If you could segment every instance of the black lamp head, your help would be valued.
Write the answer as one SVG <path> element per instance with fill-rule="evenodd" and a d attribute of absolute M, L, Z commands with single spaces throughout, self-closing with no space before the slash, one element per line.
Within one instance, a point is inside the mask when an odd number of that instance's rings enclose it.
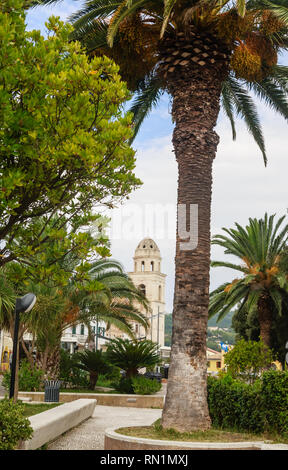
<path fill-rule="evenodd" d="M 29 293 L 17 299 L 16 300 L 16 311 L 21 312 L 28 312 L 32 309 L 35 304 L 36 300 L 36 298 L 35 294 L 31 293 Z"/>

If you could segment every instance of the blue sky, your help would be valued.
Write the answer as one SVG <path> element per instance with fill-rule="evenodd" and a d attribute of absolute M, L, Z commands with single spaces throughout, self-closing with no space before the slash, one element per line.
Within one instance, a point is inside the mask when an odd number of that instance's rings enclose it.
<path fill-rule="evenodd" d="M 260 151 L 241 121 L 237 122 L 237 142 L 232 142 L 231 129 L 228 120 L 220 113 L 216 130 L 220 137 L 220 142 L 213 169 L 212 234 L 220 233 L 222 227 L 232 227 L 235 222 L 245 225 L 250 217 L 262 217 L 266 211 L 269 215 L 275 213 L 279 217 L 288 212 L 288 141 L 287 122 L 261 103 L 257 104 L 263 127 L 269 163 L 265 169 Z M 177 169 L 171 143 L 173 127 L 171 119 L 169 97 L 165 94 L 158 107 L 152 111 L 144 123 L 133 145 L 136 150 L 137 163 L 135 173 L 143 182 L 142 187 L 134 192 L 125 206 L 112 212 L 112 231 L 111 229 L 112 256 L 120 260 L 129 272 L 133 267 L 132 258 L 138 242 L 147 235 L 153 236 L 159 247 L 162 255 L 162 271 L 167 274 L 166 295 L 166 312 L 172 311 L 174 276 L 175 228 L 177 177 Z M 66 0 L 52 7 L 38 7 L 28 13 L 27 24 L 29 29 L 39 29 L 44 33 L 44 23 L 51 14 L 59 16 L 64 20 L 82 4 L 81 0 Z M 237 277 L 237 273 L 223 268 L 212 268 L 211 273 L 211 289 L 215 288 L 221 283 Z M 170 216 L 168 221 L 159 217 L 151 228 L 145 217 L 148 207 L 163 209 L 167 208 Z M 126 237 L 121 237 L 113 230 L 113 226 L 117 226 L 120 217 L 129 227 L 129 217 L 137 215 L 136 221 Z M 211 253 L 212 259 L 223 259 L 223 251 L 214 246 Z M 288 64 L 287 55 L 281 58 L 281 63 Z"/>

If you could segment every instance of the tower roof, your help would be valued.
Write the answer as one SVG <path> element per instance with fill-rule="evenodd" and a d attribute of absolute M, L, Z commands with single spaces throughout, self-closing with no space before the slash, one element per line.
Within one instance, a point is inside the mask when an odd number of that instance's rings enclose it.
<path fill-rule="evenodd" d="M 153 239 L 149 238 L 144 238 L 138 245 L 135 251 L 135 256 L 139 250 L 140 251 L 143 252 L 143 250 L 148 251 L 153 251 L 158 253 L 159 255 L 160 253 L 160 251 L 157 245 Z"/>

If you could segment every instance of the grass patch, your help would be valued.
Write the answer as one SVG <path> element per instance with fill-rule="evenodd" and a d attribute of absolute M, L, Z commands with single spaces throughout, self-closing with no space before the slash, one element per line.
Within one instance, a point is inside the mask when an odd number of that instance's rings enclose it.
<path fill-rule="evenodd" d="M 29 404 L 25 403 L 24 406 L 24 415 L 25 417 L 29 417 L 43 412 L 58 406 L 62 404 L 61 403 L 57 403 L 49 404 L 48 403 L 42 404 L 44 403 L 36 404 Z"/>
<path fill-rule="evenodd" d="M 127 436 L 151 439 L 160 440 L 168 440 L 192 442 L 230 442 L 265 441 L 284 442 L 286 441 L 276 436 L 272 437 L 267 435 L 262 435 L 250 433 L 244 433 L 212 428 L 206 431 L 185 432 L 181 433 L 173 429 L 163 429 L 159 419 L 151 426 L 145 426 L 120 428 L 116 430 L 116 432 Z"/>

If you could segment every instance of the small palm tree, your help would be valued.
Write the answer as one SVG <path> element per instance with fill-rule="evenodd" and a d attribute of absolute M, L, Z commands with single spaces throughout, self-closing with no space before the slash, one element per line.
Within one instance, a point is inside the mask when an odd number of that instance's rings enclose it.
<path fill-rule="evenodd" d="M 90 309 L 90 317 L 94 315 L 95 318 L 105 321 L 108 327 L 112 324 L 128 335 L 133 338 L 133 324 L 138 323 L 142 325 L 147 330 L 149 322 L 145 314 L 141 313 L 138 307 L 142 306 L 147 313 L 149 310 L 149 302 L 143 293 L 137 288 L 129 277 L 125 272 L 121 263 L 113 259 L 103 259 L 92 263 L 84 286 L 84 296 L 81 305 L 82 310 L 86 309 Z"/>
<path fill-rule="evenodd" d="M 137 340 L 131 341 L 119 338 L 111 341 L 107 351 L 107 358 L 109 362 L 125 371 L 127 378 L 130 378 L 138 374 L 139 369 L 146 367 L 153 367 L 160 363 L 160 357 L 158 353 L 158 344 L 154 343 L 149 340 L 145 340 L 141 341 Z"/>
<path fill-rule="evenodd" d="M 76 282 L 72 275 L 69 283 L 61 288 L 44 284 L 30 283 L 29 290 L 37 295 L 37 303 L 34 310 L 27 315 L 24 329 L 32 333 L 32 347 L 30 352 L 22 340 L 22 345 L 29 360 L 33 365 L 32 351 L 35 345 L 37 352 L 37 363 L 42 370 L 51 377 L 57 377 L 59 372 L 60 358 L 60 342 L 62 334 L 67 328 L 80 324 L 86 324 L 90 330 L 90 325 L 95 319 L 106 322 L 108 328 L 112 324 L 132 338 L 134 334 L 133 323 L 138 322 L 147 330 L 149 323 L 145 315 L 139 311 L 135 303 L 142 305 L 148 310 L 148 302 L 141 292 L 137 289 L 124 271 L 122 265 L 115 260 L 102 259 L 92 264 L 86 279 L 80 284 Z M 69 267 L 69 272 L 72 271 L 73 263 Z M 10 270 L 14 263 L 10 263 Z"/>
<path fill-rule="evenodd" d="M 241 260 L 241 265 L 223 261 L 214 261 L 210 264 L 214 267 L 224 267 L 239 271 L 242 276 L 220 286 L 210 294 L 209 316 L 218 315 L 218 322 L 239 303 L 238 316 L 243 308 L 250 315 L 257 311 L 260 328 L 260 336 L 265 344 L 269 347 L 271 342 L 271 328 L 274 308 L 281 316 L 283 300 L 287 298 L 288 286 L 287 276 L 281 269 L 281 258 L 287 243 L 288 231 L 288 224 L 281 226 L 286 216 L 281 217 L 274 225 L 275 214 L 269 217 L 266 213 L 263 219 L 249 219 L 249 224 L 244 228 L 236 223 L 236 229 L 223 229 L 229 236 L 217 235 L 213 237 L 212 243 L 224 248 L 226 254 L 234 255 Z"/>
<path fill-rule="evenodd" d="M 105 374 L 111 370 L 111 365 L 110 367 L 103 352 L 99 350 L 95 351 L 86 350 L 77 354 L 77 361 L 74 366 L 89 373 L 89 388 L 94 391 L 98 378 L 99 374 Z"/>

